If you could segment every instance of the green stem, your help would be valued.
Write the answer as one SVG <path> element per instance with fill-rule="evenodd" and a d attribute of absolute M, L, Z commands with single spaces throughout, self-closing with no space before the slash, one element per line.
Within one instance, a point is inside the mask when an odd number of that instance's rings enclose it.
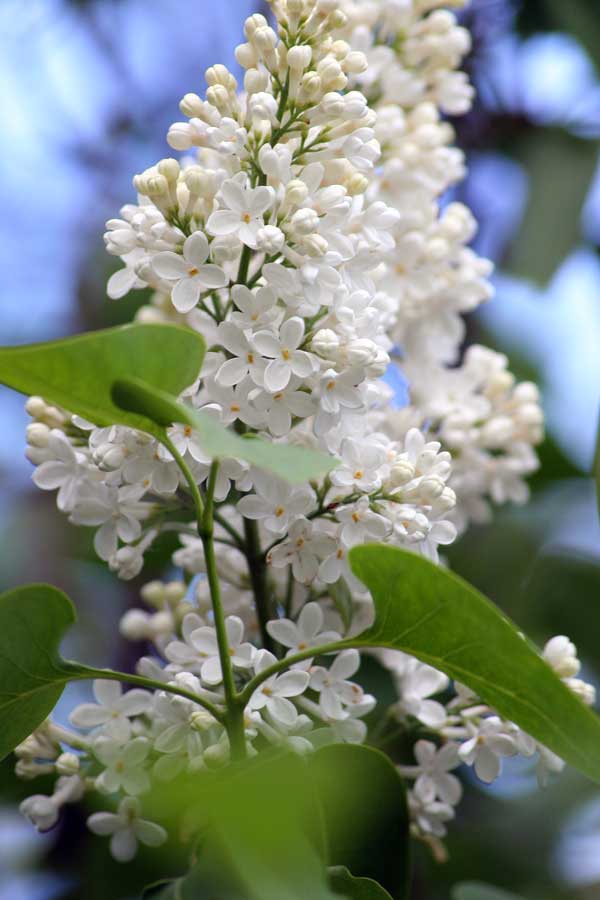
<path fill-rule="evenodd" d="M 279 660 L 259 673 L 245 686 L 243 690 L 238 696 L 240 702 L 245 706 L 256 689 L 265 681 L 272 676 L 291 667 L 296 663 L 318 656 L 328 653 L 337 652 L 352 646 L 352 642 L 342 641 L 335 641 L 330 643 L 307 649 Z"/>
<path fill-rule="evenodd" d="M 249 266 L 252 254 L 252 249 L 245 245 L 240 258 L 240 262 L 237 276 L 236 283 L 244 285 L 247 279 Z"/>
<path fill-rule="evenodd" d="M 188 485 L 193 499 L 198 523 L 201 522 L 204 512 L 204 506 L 198 486 L 187 464 L 172 442 L 168 435 L 164 431 L 161 441 L 171 454 L 176 462 Z"/>
<path fill-rule="evenodd" d="M 90 679 L 101 680 L 113 680 L 154 690 L 158 690 L 181 696 L 201 706 L 213 716 L 218 722 L 224 722 L 225 712 L 211 702 L 192 692 L 186 690 L 175 685 L 133 674 L 106 669 L 98 669 L 77 665 L 73 674 L 68 680 L 86 680 Z"/>
<path fill-rule="evenodd" d="M 265 555 L 261 549 L 257 524 L 254 520 L 244 519 L 244 528 L 246 543 L 245 551 L 256 607 L 263 647 L 273 653 L 273 643 L 266 627 L 268 621 L 274 617 L 269 600 L 269 587 L 268 589 Z"/>
<path fill-rule="evenodd" d="M 233 670 L 218 577 L 214 545 L 214 522 L 213 507 L 214 493 L 219 464 L 215 459 L 211 465 L 205 498 L 204 512 L 199 524 L 199 531 L 204 550 L 207 576 L 211 597 L 227 712 L 225 716 L 225 725 L 229 739 L 232 759 L 244 758 L 246 754 L 243 708 L 239 703 L 234 680 Z"/>

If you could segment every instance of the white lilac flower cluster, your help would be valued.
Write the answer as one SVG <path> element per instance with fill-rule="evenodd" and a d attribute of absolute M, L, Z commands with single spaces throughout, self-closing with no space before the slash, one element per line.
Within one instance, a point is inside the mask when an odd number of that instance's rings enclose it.
<path fill-rule="evenodd" d="M 372 614 L 370 598 L 348 569 L 347 550 L 365 541 L 388 542 L 438 559 L 438 546 L 450 543 L 469 521 L 485 518 L 491 503 L 526 500 L 525 476 L 538 465 L 533 447 L 542 437 L 542 418 L 534 384 L 515 384 L 502 355 L 474 346 L 460 359 L 464 315 L 490 296 L 490 264 L 468 248 L 476 223 L 463 204 L 438 205 L 440 196 L 464 174 L 464 162 L 444 114 L 466 112 L 473 92 L 458 67 L 469 46 L 469 35 L 437 0 L 273 0 L 274 28 L 261 14 L 248 18 L 236 57 L 244 71 L 243 91 L 225 65 L 207 69 L 205 98 L 188 93 L 179 104 L 185 119 L 171 126 L 167 140 L 182 159 L 166 158 L 133 179 L 138 199 L 107 224 L 106 249 L 125 264 L 109 279 L 108 296 L 119 299 L 131 290 L 151 289 L 151 300 L 137 315 L 141 321 L 181 323 L 204 334 L 209 349 L 197 380 L 181 398 L 238 431 L 325 449 L 340 461 L 325 480 L 294 488 L 233 458 L 221 461 L 215 486 L 217 560 L 235 678 L 242 686 L 280 655 L 360 630 Z M 95 527 L 94 549 L 121 578 L 133 578 L 142 570 L 145 550 L 165 531 L 176 531 L 182 544 L 172 559 L 194 584 L 150 584 L 142 595 L 147 608 L 128 612 L 121 625 L 125 637 L 152 642 L 156 654 L 140 660 L 139 673 L 217 703 L 224 696 L 202 544 L 196 533 L 189 489 L 172 454 L 150 436 L 119 426 L 99 428 L 36 397 L 29 398 L 28 457 L 35 465 L 34 481 L 43 490 L 57 490 L 57 506 L 76 524 Z M 110 835 L 114 856 L 130 859 L 138 841 L 154 845 L 165 835 L 140 817 L 139 797 L 155 778 L 226 761 L 229 751 L 225 728 L 192 700 L 166 692 L 129 691 L 98 681 L 95 704 L 75 709 L 73 723 L 87 732 L 76 735 L 48 723 L 19 749 L 19 775 L 51 770 L 60 776 L 54 796 L 26 800 L 24 810 L 41 829 L 54 823 L 58 808 L 90 787 L 124 797 L 117 812 L 91 816 L 91 830 Z M 250 699 L 245 724 L 248 748 L 275 742 L 308 751 L 315 733 L 325 731 L 337 740 L 362 741 L 367 734 L 363 718 L 376 701 L 350 680 L 360 666 L 359 653 L 349 649 L 314 667 L 310 660 L 265 682 Z M 420 663 L 395 662 L 401 687 L 398 710 L 457 742 L 467 764 L 482 758 L 477 748 L 498 722 L 463 691 L 443 722 L 452 735 L 421 719 L 429 703 Z M 410 796 L 419 833 L 437 834 L 449 808 L 457 786 L 435 792 L 423 774 Z M 174 424 L 167 434 L 203 491 L 211 465 L 191 427 Z M 397 409 L 386 371 L 408 384 L 411 405 Z M 422 774 L 438 764 L 432 745 L 417 747 Z M 502 722 L 496 726 L 517 747 L 515 732 Z M 444 675 L 428 675 L 437 691 L 445 686 Z M 476 771 L 485 778 L 491 766 L 481 762 Z M 450 767 L 450 750 L 443 749 L 443 766 Z"/>

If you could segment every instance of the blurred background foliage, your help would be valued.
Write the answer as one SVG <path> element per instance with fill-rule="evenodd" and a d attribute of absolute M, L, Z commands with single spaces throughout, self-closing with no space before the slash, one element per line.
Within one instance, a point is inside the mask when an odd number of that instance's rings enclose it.
<path fill-rule="evenodd" d="M 517 375 L 538 380 L 544 392 L 549 434 L 541 450 L 542 468 L 532 481 L 532 501 L 525 509 L 502 509 L 491 524 L 474 528 L 448 553 L 454 568 L 490 595 L 538 641 L 566 632 L 579 646 L 589 680 L 600 682 L 600 533 L 590 472 L 600 393 L 600 9 L 595 0 L 473 0 L 462 16 L 475 38 L 467 66 L 479 94 L 472 113 L 455 122 L 459 142 L 469 156 L 470 177 L 451 194 L 470 205 L 481 224 L 475 247 L 497 263 L 496 297 L 468 323 L 468 341 L 482 341 L 507 354 Z M 34 341 L 127 321 L 144 297 L 108 302 L 104 286 L 115 262 L 103 252 L 103 222 L 133 197 L 130 177 L 169 152 L 163 135 L 178 115 L 177 101 L 187 90 L 203 91 L 203 68 L 217 60 L 231 65 L 243 18 L 261 6 L 254 0 L 159 0 L 2 0 L 0 7 L 0 104 L 2 111 L 0 190 L 3 200 L 0 243 L 1 283 L 0 325 L 2 344 Z M 420 847 L 415 854 L 414 900 L 448 900 L 452 883 L 474 878 L 516 891 L 528 900 L 600 899 L 600 792 L 571 771 L 540 793 L 528 766 L 506 765 L 506 775 L 491 789 L 466 778 L 466 797 L 448 839 L 449 861 L 437 866 Z M 66 652 L 97 665 L 131 665 L 133 650 L 114 641 L 117 616 L 138 598 L 139 583 L 118 583 L 95 559 L 87 531 L 69 526 L 55 509 L 53 497 L 32 489 L 23 450 L 25 421 L 21 398 L 0 393 L 4 428 L 0 452 L 0 590 L 25 581 L 47 580 L 69 591 L 79 609 L 79 625 Z M 16 784 L 9 762 L 0 766 L 0 900 L 88 900 L 136 897 L 140 885 L 179 871 L 180 858 L 147 852 L 131 867 L 111 862 L 104 842 L 89 839 L 84 827 L 85 811 L 69 808 L 59 829 L 40 837 L 18 815 L 15 804 L 31 786 Z M 144 581 L 165 571 L 171 547 L 162 546 L 152 553 Z M 86 686 L 69 687 L 57 712 L 63 719 Z M 372 666 L 363 674 L 370 687 L 382 675 Z"/>

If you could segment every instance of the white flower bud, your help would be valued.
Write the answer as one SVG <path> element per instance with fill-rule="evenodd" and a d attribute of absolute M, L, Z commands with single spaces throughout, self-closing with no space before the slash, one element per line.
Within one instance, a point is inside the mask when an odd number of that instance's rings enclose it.
<path fill-rule="evenodd" d="M 311 46 L 303 45 L 301 46 L 295 46 L 290 49 L 287 54 L 287 64 L 289 68 L 297 72 L 304 71 L 310 64 L 312 56 Z"/>
<path fill-rule="evenodd" d="M 224 86 L 228 93 L 234 93 L 237 88 L 237 81 L 227 67 L 221 64 L 217 64 L 208 68 L 205 73 L 206 82 L 210 87 L 218 85 Z"/>
<path fill-rule="evenodd" d="M 167 158 L 160 161 L 157 166 L 159 174 L 165 177 L 168 182 L 177 182 L 180 172 L 180 166 L 177 160 L 171 158 Z"/>
<path fill-rule="evenodd" d="M 244 43 L 238 45 L 235 49 L 235 56 L 237 61 L 242 68 L 247 69 L 255 68 L 258 63 L 258 56 L 254 47 L 249 43 Z"/>
<path fill-rule="evenodd" d="M 307 199 L 309 192 L 306 183 L 298 179 L 293 179 L 286 184 L 285 195 L 285 201 L 287 205 L 299 206 Z"/>
<path fill-rule="evenodd" d="M 319 218 L 316 212 L 310 208 L 301 208 L 294 213 L 290 221 L 290 227 L 297 235 L 307 235 L 316 231 L 319 225 Z"/>
<path fill-rule="evenodd" d="M 270 225 L 266 225 L 258 230 L 256 238 L 256 248 L 259 252 L 263 252 L 269 255 L 273 255 L 281 250 L 285 242 L 285 236 L 282 230 L 276 226 Z"/>
<path fill-rule="evenodd" d="M 351 175 L 349 179 L 345 181 L 345 186 L 349 195 L 352 196 L 357 196 L 364 193 L 369 185 L 369 181 L 365 176 L 360 173 L 355 171 Z"/>
<path fill-rule="evenodd" d="M 141 589 L 140 593 L 143 600 L 149 605 L 159 608 L 163 605 L 165 598 L 165 586 L 160 580 L 155 580 L 145 584 Z"/>
<path fill-rule="evenodd" d="M 162 610 L 154 614 L 149 617 L 149 628 L 150 636 L 154 639 L 163 635 L 172 633 L 174 629 L 174 624 L 172 614 L 166 610 Z"/>
<path fill-rule="evenodd" d="M 240 243 L 236 235 L 223 235 L 215 238 L 212 242 L 210 248 L 211 259 L 216 264 L 220 266 L 226 263 L 236 260 L 240 254 Z"/>
<path fill-rule="evenodd" d="M 206 92 L 206 100 L 214 106 L 220 111 L 227 112 L 230 106 L 230 95 L 226 87 L 220 83 L 209 87 Z"/>
<path fill-rule="evenodd" d="M 266 25 L 256 29 L 256 30 L 249 40 L 254 44 L 261 53 L 273 51 L 277 45 L 278 41 L 277 35 L 273 29 L 270 26 Z"/>
<path fill-rule="evenodd" d="M 332 359 L 338 351 L 340 347 L 339 337 L 332 329 L 320 329 L 313 338 L 311 344 L 311 348 L 313 352 L 322 357 Z"/>
<path fill-rule="evenodd" d="M 78 775 L 80 768 L 80 758 L 75 753 L 69 752 L 63 752 L 58 758 L 55 763 L 57 774 L 64 776 Z"/>
<path fill-rule="evenodd" d="M 594 686 L 577 678 L 565 678 L 565 683 L 573 693 L 577 695 L 586 705 L 590 706 L 594 705 L 596 698 L 596 690 Z"/>
<path fill-rule="evenodd" d="M 322 92 L 322 82 L 320 76 L 314 71 L 309 71 L 303 76 L 300 83 L 301 91 L 309 98 L 313 98 Z"/>
<path fill-rule="evenodd" d="M 119 624 L 119 632 L 126 640 L 135 641 L 147 640 L 151 637 L 150 616 L 147 612 L 139 609 L 129 609 L 122 617 Z"/>
<path fill-rule="evenodd" d="M 201 732 L 207 731 L 215 725 L 216 721 L 212 715 L 204 710 L 193 712 L 189 721 L 191 728 L 196 731 Z"/>
<path fill-rule="evenodd" d="M 360 51 L 350 51 L 343 59 L 342 64 L 344 72 L 355 75 L 365 72 L 368 67 L 368 62 L 364 53 Z"/>
<path fill-rule="evenodd" d="M 265 91 L 261 91 L 253 94 L 249 97 L 248 104 L 249 110 L 252 115 L 261 119 L 265 119 L 269 121 L 275 121 L 277 112 L 277 103 L 273 95 Z"/>
<path fill-rule="evenodd" d="M 192 145 L 192 130 L 189 123 L 181 122 L 176 122 L 170 126 L 167 135 L 167 142 L 174 150 L 183 151 L 190 149 Z M 136 181 L 134 177 L 134 186 L 139 193 L 143 193 L 137 186 Z"/>
<path fill-rule="evenodd" d="M 190 118 L 197 117 L 201 117 L 203 113 L 203 102 L 197 94 L 193 93 L 187 93 L 180 102 L 179 107 L 181 112 L 186 116 Z"/>
<path fill-rule="evenodd" d="M 269 77 L 267 71 L 251 68 L 246 71 L 244 78 L 244 87 L 248 95 L 252 94 L 267 91 L 269 84 Z"/>
<path fill-rule="evenodd" d="M 176 604 L 185 597 L 187 591 L 187 587 L 183 581 L 171 581 L 164 585 L 164 597 L 167 603 L 172 604 Z"/>
<path fill-rule="evenodd" d="M 50 428 L 45 424 L 41 422 L 33 422 L 28 425 L 26 429 L 26 437 L 28 444 L 29 444 L 37 448 L 43 448 L 47 447 L 50 434 Z"/>
<path fill-rule="evenodd" d="M 27 798 L 20 804 L 19 809 L 22 815 L 29 819 L 39 832 L 49 831 L 58 821 L 59 807 L 55 800 L 51 797 L 43 795 L 34 795 Z"/>
<path fill-rule="evenodd" d="M 372 340 L 365 338 L 359 338 L 349 343 L 347 347 L 346 354 L 348 362 L 351 366 L 367 366 L 374 362 L 377 357 L 378 347 Z"/>
<path fill-rule="evenodd" d="M 577 657 L 577 651 L 575 645 L 571 642 L 569 638 L 563 635 L 558 635 L 549 640 L 544 647 L 542 655 L 544 659 L 556 673 L 560 678 L 570 678 L 578 674 L 580 667 L 580 663 Z"/>
<path fill-rule="evenodd" d="M 415 476 L 415 470 L 413 465 L 406 459 L 398 459 L 391 468 L 389 478 L 390 485 L 394 487 L 399 487 L 404 485 L 411 481 Z"/>
<path fill-rule="evenodd" d="M 247 39 L 250 40 L 259 28 L 263 28 L 268 25 L 267 19 L 262 14 L 256 13 L 246 19 L 244 25 L 244 33 Z"/>
<path fill-rule="evenodd" d="M 326 239 L 321 235 L 317 233 L 313 233 L 303 237 L 301 242 L 303 250 L 312 258 L 317 258 L 322 256 L 329 250 L 329 245 Z"/>
<path fill-rule="evenodd" d="M 384 375 L 390 363 L 390 358 L 387 352 L 380 347 L 376 347 L 375 355 L 371 362 L 367 366 L 367 376 L 374 378 L 378 378 Z"/>

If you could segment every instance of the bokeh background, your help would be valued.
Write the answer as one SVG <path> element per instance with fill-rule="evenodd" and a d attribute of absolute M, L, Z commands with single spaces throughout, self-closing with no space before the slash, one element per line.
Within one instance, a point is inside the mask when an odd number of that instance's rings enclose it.
<path fill-rule="evenodd" d="M 508 354 L 514 371 L 542 384 L 549 435 L 541 449 L 542 469 L 533 479 L 530 506 L 499 511 L 493 524 L 472 529 L 450 552 L 453 567 L 488 593 L 538 641 L 566 632 L 579 646 L 588 680 L 600 683 L 600 532 L 590 471 L 598 417 L 600 376 L 600 8 L 595 0 L 473 0 L 463 15 L 475 38 L 467 66 L 479 93 L 472 114 L 454 123 L 470 164 L 469 179 L 452 194 L 470 205 L 481 225 L 475 248 L 496 262 L 496 297 L 469 322 L 469 339 L 485 342 Z M 105 284 L 115 262 L 102 249 L 103 222 L 133 197 L 130 177 L 169 152 L 163 135 L 178 115 L 177 100 L 188 90 L 202 91 L 204 67 L 219 60 L 234 67 L 233 48 L 240 40 L 242 19 L 261 5 L 253 0 L 0 0 L 0 197 L 0 330 L 2 344 L 36 341 L 127 321 L 139 302 L 106 300 Z M 528 900 L 600 899 L 600 791 L 571 771 L 540 793 L 528 766 L 507 765 L 502 779 L 489 790 L 467 779 L 466 797 L 448 841 L 450 861 L 438 867 L 420 850 L 415 858 L 415 900 L 446 900 L 453 882 L 476 878 L 515 890 Z M 128 665 L 130 649 L 114 644 L 115 624 L 120 612 L 135 600 L 140 583 L 120 584 L 95 560 L 87 531 L 70 527 L 47 495 L 33 489 L 23 449 L 26 420 L 21 397 L 1 392 L 2 438 L 0 445 L 0 590 L 24 581 L 47 580 L 67 590 L 78 605 L 80 622 L 66 651 L 97 665 Z M 36 835 L 15 809 L 31 785 L 16 785 L 9 761 L 0 766 L 0 900 L 88 900 L 135 897 L 140 885 L 165 874 L 164 863 L 149 853 L 133 868 L 111 863 L 105 843 L 86 838 L 84 812 L 69 808 L 60 828 L 45 836 Z M 68 689 L 58 711 L 63 717 L 86 686 Z M 157 574 L 168 557 L 165 547 L 150 562 Z"/>

